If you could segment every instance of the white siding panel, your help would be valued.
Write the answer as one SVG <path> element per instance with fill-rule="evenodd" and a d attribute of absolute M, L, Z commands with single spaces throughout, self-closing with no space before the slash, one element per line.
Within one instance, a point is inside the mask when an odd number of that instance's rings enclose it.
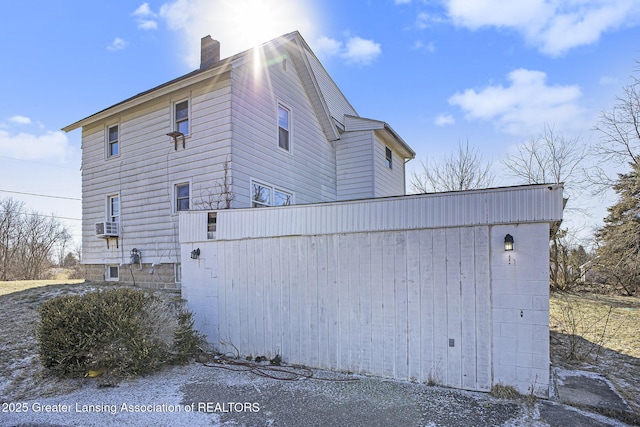
<path fill-rule="evenodd" d="M 218 325 L 207 335 L 220 337 L 217 345 L 227 352 L 237 348 L 241 355 L 282 355 L 286 362 L 421 381 L 434 380 L 448 386 L 486 390 L 486 384 L 477 382 L 478 375 L 486 376 L 491 370 L 491 356 L 486 334 L 490 326 L 490 305 L 476 305 L 477 296 L 489 301 L 488 295 L 477 295 L 475 252 L 478 247 L 482 253 L 480 259 L 487 259 L 487 227 L 464 227 L 449 229 L 339 234 L 331 236 L 304 236 L 226 241 L 201 242 L 202 263 L 219 256 L 216 272 Z M 198 290 L 208 289 L 206 284 L 191 286 L 189 277 L 193 270 L 185 270 L 185 294 L 191 304 L 198 304 Z M 449 339 L 454 339 L 454 347 L 449 346 Z"/>
<path fill-rule="evenodd" d="M 562 217 L 562 188 L 551 191 L 544 185 L 425 195 L 407 196 L 315 205 L 299 205 L 274 208 L 248 209 L 218 212 L 218 231 L 217 238 L 222 240 L 281 236 L 286 235 L 327 234 L 357 232 L 483 225 L 508 223 L 547 222 L 559 221 Z M 546 195 L 538 203 L 539 193 Z M 510 209 L 511 203 L 518 207 Z"/>
<path fill-rule="evenodd" d="M 220 234 L 240 223 L 258 223 L 259 227 L 248 229 L 257 233 L 265 227 L 282 235 L 241 237 L 182 243 L 183 257 L 195 246 L 202 248 L 202 257 L 185 268 L 183 285 L 189 306 L 202 311 L 202 296 L 215 305 L 217 325 L 197 314 L 198 325 L 204 325 L 208 337 L 218 337 L 216 344 L 225 351 L 237 348 L 241 355 L 281 356 L 289 363 L 380 375 L 422 382 L 433 381 L 451 387 L 487 391 L 498 382 L 514 385 L 523 393 L 534 382 L 540 386 L 536 393 L 544 395 L 548 387 L 548 307 L 539 302 L 548 300 L 548 223 L 559 220 L 554 209 L 561 204 L 561 190 L 549 191 L 544 185 L 466 192 L 268 209 L 218 211 Z M 514 223 L 492 223 L 486 211 L 467 204 L 467 197 L 482 206 L 496 206 L 506 203 L 511 194 L 510 216 L 524 220 Z M 187 236 L 202 236 L 196 225 L 205 219 L 206 212 L 181 213 L 181 231 Z M 502 241 L 506 232 L 516 236 L 516 250 L 505 254 Z M 414 210 L 437 213 L 437 219 L 415 218 Z M 459 225 L 428 227 L 434 221 L 463 222 Z M 200 271 L 211 269 L 211 282 L 201 283 L 208 276 Z M 339 221 L 351 231 L 344 232 L 334 226 Z M 458 206 L 465 206 L 460 217 L 452 214 Z M 277 225 L 262 221 L 263 215 Z M 474 223 L 484 216 L 484 224 Z"/>
<path fill-rule="evenodd" d="M 372 144 L 373 144 L 373 134 L 370 130 L 361 132 L 347 132 L 342 135 L 340 140 L 336 142 L 336 162 L 337 184 L 337 196 L 338 200 L 360 199 L 374 197 L 374 176 Z"/>
<path fill-rule="evenodd" d="M 232 112 L 234 125 L 233 134 L 233 158 L 235 207 L 250 207 L 250 180 L 256 180 L 294 193 L 295 203 L 310 203 L 336 200 L 335 153 L 332 145 L 328 140 L 299 74 L 295 72 L 295 67 L 284 67 L 281 61 L 269 61 L 277 56 L 281 57 L 284 52 L 265 52 L 264 65 L 258 64 L 256 69 L 252 60 L 233 70 Z M 291 110 L 290 123 L 290 153 L 277 146 L 277 105 L 279 101 Z"/>
<path fill-rule="evenodd" d="M 223 177 L 222 164 L 230 156 L 230 91 L 227 80 L 212 84 L 208 82 L 187 88 L 176 94 L 176 99 L 191 97 L 191 135 L 185 140 L 186 148 L 180 146 L 176 152 L 172 139 L 165 134 L 171 129 L 171 111 L 173 98 L 162 96 L 119 116 L 83 129 L 83 247 L 85 251 L 83 262 L 91 264 L 128 261 L 129 250 L 134 247 L 142 251 L 143 263 L 176 263 L 180 258 L 178 239 L 178 215 L 174 214 L 173 185 L 178 182 L 190 182 L 192 208 L 200 204 L 207 207 L 217 207 L 206 203 L 208 195 L 216 189 L 216 183 Z M 117 249 L 114 241 L 107 250 L 105 241 L 94 235 L 93 224 L 106 220 L 106 196 L 119 193 L 121 234 Z M 105 150 L 104 125 L 119 124 L 119 156 L 107 159 Z M 203 232 L 201 225 L 207 222 L 192 227 L 194 231 Z"/>
<path fill-rule="evenodd" d="M 320 62 L 312 52 L 306 52 L 309 63 L 320 88 L 321 92 L 324 97 L 326 104 L 329 109 L 331 116 L 340 122 L 344 120 L 344 115 L 358 115 L 354 109 L 349 103 L 338 87 L 326 71 Z"/>

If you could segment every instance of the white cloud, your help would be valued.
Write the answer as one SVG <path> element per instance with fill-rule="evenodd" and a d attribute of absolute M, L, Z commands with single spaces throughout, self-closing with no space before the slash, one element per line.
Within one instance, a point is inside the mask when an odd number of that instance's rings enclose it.
<path fill-rule="evenodd" d="M 314 49 L 315 53 L 321 56 L 338 56 L 343 48 L 343 43 L 334 39 L 329 38 L 324 35 L 314 42 Z"/>
<path fill-rule="evenodd" d="M 132 14 L 132 15 L 137 17 L 138 28 L 145 30 L 153 30 L 158 28 L 158 24 L 156 20 L 157 14 L 152 11 L 147 3 L 144 3 L 136 9 Z"/>
<path fill-rule="evenodd" d="M 417 15 L 415 26 L 419 29 L 425 29 L 430 27 L 434 24 L 437 24 L 445 22 L 443 18 L 437 15 L 431 14 L 426 12 L 422 12 Z"/>
<path fill-rule="evenodd" d="M 200 41 L 203 36 L 210 35 L 221 43 L 222 57 L 230 56 L 261 44 L 279 36 L 297 30 L 308 40 L 315 39 L 316 22 L 322 18 L 313 8 L 315 2 L 310 0 L 174 0 L 163 5 L 158 15 L 166 21 L 169 28 L 181 34 L 184 39 L 182 50 L 185 60 L 190 67 L 198 67 L 200 58 Z"/>
<path fill-rule="evenodd" d="M 431 42 L 425 43 L 421 41 L 416 41 L 412 47 L 414 50 L 418 50 L 425 51 L 431 53 L 435 52 L 436 51 L 436 47 L 434 42 Z"/>
<path fill-rule="evenodd" d="M 637 25 L 640 21 L 640 3 L 636 0 L 523 0 L 515 2 L 506 2 L 502 0 L 444 0 L 449 15 L 455 24 L 475 30 L 484 27 L 499 27 L 510 28 L 522 34 L 528 42 L 544 53 L 553 56 L 561 55 L 573 48 L 597 42 L 602 34 L 624 26 Z"/>
<path fill-rule="evenodd" d="M 321 56 L 336 56 L 344 59 L 347 63 L 359 65 L 370 65 L 382 52 L 381 45 L 372 40 L 366 39 L 356 36 L 350 37 L 344 42 L 343 42 L 323 36 L 314 43 L 314 51 Z"/>
<path fill-rule="evenodd" d="M 112 42 L 111 44 L 107 46 L 107 49 L 111 51 L 116 51 L 124 49 L 128 44 L 128 42 L 123 39 L 119 37 L 116 37 Z"/>
<path fill-rule="evenodd" d="M 151 16 L 155 16 L 155 15 L 151 10 L 148 3 L 145 2 L 136 9 L 131 15 L 145 17 Z"/>
<path fill-rule="evenodd" d="M 152 20 L 138 20 L 138 27 L 139 29 L 148 30 L 154 30 L 158 28 L 158 24 L 156 21 Z"/>
<path fill-rule="evenodd" d="M 411 0 L 394 0 L 394 4 L 398 5 L 409 4 L 411 3 Z"/>
<path fill-rule="evenodd" d="M 31 119 L 28 117 L 23 116 L 19 115 L 15 115 L 9 119 L 12 122 L 18 124 L 23 124 L 23 125 L 32 123 L 31 122 Z"/>
<path fill-rule="evenodd" d="M 363 65 L 367 65 L 374 61 L 382 52 L 380 44 L 368 39 L 364 39 L 359 37 L 350 37 L 346 43 L 346 50 L 341 55 L 348 62 Z"/>
<path fill-rule="evenodd" d="M 455 121 L 454 117 L 448 114 L 440 114 L 435 118 L 434 123 L 435 125 L 440 126 L 444 126 L 451 125 L 455 124 Z"/>
<path fill-rule="evenodd" d="M 545 72 L 522 69 L 517 69 L 506 75 L 510 86 L 490 85 L 480 90 L 468 89 L 461 93 L 459 92 L 449 98 L 449 104 L 460 107 L 465 113 L 465 118 L 492 121 L 499 130 L 512 134 L 529 134 L 539 132 L 547 124 L 554 125 L 561 129 L 568 129 L 579 130 L 590 126 L 586 123 L 585 112 L 578 102 L 582 95 L 579 87 L 575 85 L 564 86 L 556 85 L 551 86 L 547 84 Z"/>
<path fill-rule="evenodd" d="M 49 160 L 62 161 L 69 155 L 71 148 L 67 137 L 63 132 L 57 131 L 51 131 L 47 132 L 42 135 L 37 135 L 26 133 L 21 133 L 13 135 L 6 131 L 0 130 L 0 151 L 6 156 L 26 160 Z"/>
<path fill-rule="evenodd" d="M 619 85 L 618 80 L 617 78 L 604 75 L 599 79 L 599 84 L 602 85 L 606 86 L 613 85 Z"/>

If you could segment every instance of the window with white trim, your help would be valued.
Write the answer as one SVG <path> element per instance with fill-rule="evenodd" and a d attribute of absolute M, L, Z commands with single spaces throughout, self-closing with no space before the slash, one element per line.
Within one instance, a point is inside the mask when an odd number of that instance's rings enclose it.
<path fill-rule="evenodd" d="M 107 197 L 107 221 L 119 223 L 120 212 L 120 208 L 119 195 L 112 195 Z"/>
<path fill-rule="evenodd" d="M 293 194 L 287 191 L 265 184 L 257 182 L 251 182 L 251 193 L 252 207 L 284 206 L 291 205 L 293 202 Z"/>
<path fill-rule="evenodd" d="M 107 265 L 106 268 L 105 275 L 105 279 L 108 281 L 119 281 L 119 266 L 117 265 Z"/>
<path fill-rule="evenodd" d="M 119 126 L 116 124 L 107 128 L 107 157 L 113 157 L 119 155 Z"/>
<path fill-rule="evenodd" d="M 189 210 L 190 204 L 190 187 L 189 183 L 181 183 L 175 185 L 175 198 L 176 202 L 175 207 L 176 212 L 180 211 Z"/>
<path fill-rule="evenodd" d="M 184 100 L 174 104 L 174 131 L 181 132 L 184 136 L 189 135 L 189 100 Z"/>
<path fill-rule="evenodd" d="M 283 149 L 290 151 L 290 110 L 281 104 L 279 102 L 278 107 L 278 146 Z"/>

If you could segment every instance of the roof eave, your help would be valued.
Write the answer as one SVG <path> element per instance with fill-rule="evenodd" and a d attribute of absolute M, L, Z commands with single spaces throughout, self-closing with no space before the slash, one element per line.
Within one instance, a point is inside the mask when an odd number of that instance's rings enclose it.
<path fill-rule="evenodd" d="M 69 132 L 121 112 L 144 103 L 161 96 L 171 93 L 184 87 L 192 85 L 223 74 L 231 70 L 232 66 L 230 60 L 223 60 L 220 64 L 213 67 L 202 70 L 196 70 L 192 72 L 173 80 L 155 87 L 147 91 L 143 92 L 80 120 L 64 127 L 61 130 L 65 132 Z"/>

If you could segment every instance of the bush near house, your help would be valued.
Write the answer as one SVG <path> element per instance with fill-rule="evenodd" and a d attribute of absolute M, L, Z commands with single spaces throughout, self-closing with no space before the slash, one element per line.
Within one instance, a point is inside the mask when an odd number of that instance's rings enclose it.
<path fill-rule="evenodd" d="M 203 339 L 193 328 L 191 313 L 179 310 L 170 310 L 165 302 L 145 291 L 126 288 L 119 288 L 88 293 L 83 295 L 56 297 L 44 303 L 40 309 L 41 320 L 37 330 L 40 358 L 44 366 L 59 376 L 84 376 L 106 372 L 118 376 L 125 376 L 147 374 L 167 364 L 188 362 Z"/>

